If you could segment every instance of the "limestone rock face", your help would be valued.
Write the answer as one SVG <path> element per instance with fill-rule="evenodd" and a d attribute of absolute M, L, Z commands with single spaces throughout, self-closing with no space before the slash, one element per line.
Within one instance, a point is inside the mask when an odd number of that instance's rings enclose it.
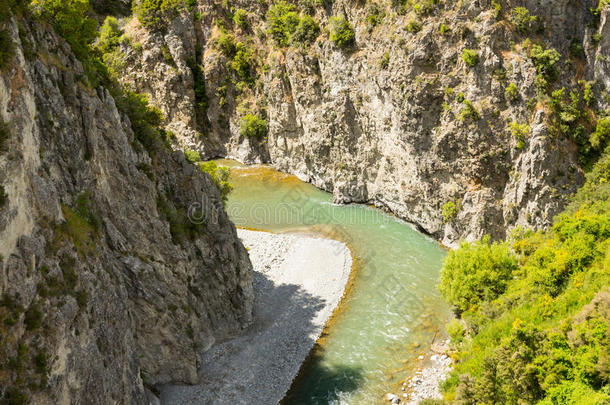
<path fill-rule="evenodd" d="M 35 404 L 106 403 L 145 403 L 145 386 L 171 382 L 196 383 L 199 353 L 218 341 L 240 332 L 252 320 L 252 268 L 248 256 L 222 206 L 220 196 L 211 178 L 186 161 L 182 152 L 160 151 L 152 158 L 135 139 L 128 117 L 120 113 L 106 88 L 89 86 L 82 66 L 65 43 L 46 25 L 13 20 L 6 24 L 17 47 L 15 60 L 0 72 L 0 118 L 10 133 L 6 150 L 0 151 L 0 183 L 8 199 L 0 208 L 0 315 L 2 319 L 0 359 L 13 359 L 15 373 L 2 373 L 0 384 L 3 395 L 21 388 Z M 178 228 L 166 218 L 177 213 L 190 214 L 194 222 L 182 221 L 191 234 L 182 238 Z"/>
<path fill-rule="evenodd" d="M 373 28 L 365 22 L 371 11 L 364 3 L 337 0 L 331 6 L 314 8 L 313 15 L 324 31 L 311 46 L 278 49 L 265 32 L 265 5 L 251 1 L 236 1 L 233 7 L 248 10 L 249 29 L 236 28 L 224 16 L 221 6 L 210 0 L 200 0 L 191 14 L 185 12 L 169 24 L 166 36 L 145 33 L 132 19 L 126 31 L 140 42 L 144 51 L 139 58 L 135 52 L 125 51 L 143 64 L 133 63 L 125 80 L 152 94 L 155 101 L 169 115 L 170 127 L 177 132 L 179 147 L 193 147 L 207 157 L 226 156 L 247 162 L 269 162 L 277 168 L 294 174 L 332 193 L 336 202 L 366 202 L 380 206 L 411 222 L 451 246 L 463 238 L 471 240 L 487 234 L 499 238 L 517 224 L 533 228 L 544 228 L 563 207 L 565 198 L 583 182 L 576 143 L 568 136 L 555 136 L 550 129 L 550 110 L 536 103 L 536 69 L 522 43 L 525 38 L 510 22 L 510 9 L 524 5 L 538 20 L 539 39 L 562 53 L 556 85 L 571 88 L 579 87 L 578 80 L 591 81 L 600 112 L 609 106 L 602 92 L 609 87 L 608 8 L 603 9 L 598 24 L 590 11 L 598 1 L 504 1 L 498 18 L 490 1 L 444 2 L 428 15 L 386 13 L 381 23 Z M 218 18 L 241 40 L 257 49 L 259 82 L 252 90 L 239 91 L 227 66 L 230 61 L 214 44 L 221 31 L 214 21 Z M 172 71 L 161 57 L 152 58 L 148 55 L 165 46 L 175 55 L 202 65 L 201 77 L 207 97 L 204 111 L 192 107 L 193 74 L 174 58 L 177 67 Z M 356 46 L 350 50 L 337 49 L 324 32 L 331 15 L 344 15 L 355 29 Z M 269 131 L 267 139 L 261 142 L 239 136 L 240 117 L 248 110 L 266 111 Z M 460 57 L 465 48 L 477 51 L 480 61 L 471 68 Z M 510 123 L 526 125 L 523 143 L 511 134 Z M 572 42 L 583 44 L 583 57 L 575 62 L 570 53 Z M 511 82 L 517 86 L 517 100 L 508 100 L 504 91 Z M 454 203 L 458 211 L 449 218 L 443 217 L 443 205 Z M 421 21 L 421 31 L 407 29 L 410 20 Z M 469 101 L 478 114 L 469 116 L 463 100 Z M 601 33 L 600 44 L 592 44 L 591 35 Z M 139 83 L 156 82 L 154 90 Z M 165 69 L 160 83 L 156 72 Z M 181 95 L 181 103 L 177 103 L 173 93 Z"/>

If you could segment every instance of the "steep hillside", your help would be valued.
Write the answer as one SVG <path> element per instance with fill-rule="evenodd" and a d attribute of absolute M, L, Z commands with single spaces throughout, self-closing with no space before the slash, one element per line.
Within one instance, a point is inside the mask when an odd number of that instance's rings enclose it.
<path fill-rule="evenodd" d="M 166 133 L 155 128 L 161 117 L 143 98 L 110 85 L 98 85 L 85 49 L 77 46 L 91 20 L 84 17 L 87 7 L 80 10 L 64 3 L 48 20 L 45 9 L 33 11 L 41 16 L 33 16 L 18 2 L 3 2 L 0 13 L 0 253 L 0 402 L 10 404 L 145 403 L 145 386 L 172 381 L 195 383 L 199 353 L 217 341 L 239 332 L 250 322 L 253 298 L 252 269 L 248 256 L 223 208 L 219 193 L 211 178 L 186 161 L 182 152 L 172 152 L 163 140 Z M 72 41 L 70 47 L 46 21 Z M 62 24 L 68 22 L 75 30 L 68 32 Z"/>
<path fill-rule="evenodd" d="M 546 232 L 535 232 L 517 228 L 506 242 L 491 244 L 487 241 L 463 244 L 450 254 L 444 266 L 440 287 L 447 300 L 454 305 L 459 317 L 448 326 L 454 350 L 455 369 L 444 385 L 446 399 L 458 404 L 490 403 L 495 404 L 574 404 L 601 405 L 610 403 L 610 223 L 610 147 L 587 177 L 587 181 L 567 210 L 555 219 L 552 229 Z"/>
<path fill-rule="evenodd" d="M 197 149 L 206 157 L 231 156 L 244 161 L 266 161 L 334 193 L 336 202 L 370 202 L 393 212 L 452 246 L 461 238 L 475 239 L 487 234 L 500 239 L 515 225 L 537 228 L 547 227 L 564 206 L 565 196 L 575 191 L 583 180 L 582 171 L 599 152 L 588 140 L 599 116 L 609 107 L 606 90 L 610 84 L 608 8 L 605 1 L 434 1 L 359 2 L 345 1 L 253 2 L 165 1 L 135 3 L 136 16 L 121 19 L 122 41 L 108 53 L 120 80 L 149 95 L 168 118 L 166 128 L 176 135 L 176 147 Z"/>

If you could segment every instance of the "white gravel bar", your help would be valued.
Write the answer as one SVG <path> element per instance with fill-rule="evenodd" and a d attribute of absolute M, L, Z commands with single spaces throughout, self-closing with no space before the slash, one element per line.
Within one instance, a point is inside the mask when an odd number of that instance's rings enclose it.
<path fill-rule="evenodd" d="M 340 301 L 348 281 L 352 263 L 350 251 L 345 244 L 337 241 L 294 234 L 276 234 L 239 229 L 238 234 L 247 248 L 255 271 L 254 278 L 255 303 L 253 324 L 242 336 L 215 345 L 202 355 L 202 364 L 200 372 L 200 383 L 193 386 L 173 385 L 161 387 L 161 403 L 174 405 L 189 404 L 276 404 L 283 398 L 322 331 L 325 324 Z"/>

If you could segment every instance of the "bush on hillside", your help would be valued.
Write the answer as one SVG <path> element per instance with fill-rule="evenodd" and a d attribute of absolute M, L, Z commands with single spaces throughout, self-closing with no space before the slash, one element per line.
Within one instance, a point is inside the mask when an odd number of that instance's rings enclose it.
<path fill-rule="evenodd" d="M 590 138 L 590 142 L 592 147 L 597 150 L 602 150 L 607 146 L 610 139 L 610 116 L 598 119 L 596 130 L 591 134 Z"/>
<path fill-rule="evenodd" d="M 483 240 L 471 243 L 465 242 L 461 243 L 459 249 L 450 252 L 444 263 L 439 288 L 448 302 L 455 306 L 458 312 L 462 312 L 476 306 L 482 302 L 495 299 L 506 290 L 508 280 L 513 277 L 513 273 L 517 268 L 517 258 L 510 250 L 508 244 L 502 243 L 491 243 L 488 238 Z"/>
<path fill-rule="evenodd" d="M 230 176 L 230 169 L 226 167 L 222 167 L 218 166 L 215 162 L 211 161 L 199 163 L 199 168 L 205 173 L 209 174 L 219 191 L 223 203 L 226 203 L 229 194 L 233 189 L 233 185 L 229 182 Z"/>
<path fill-rule="evenodd" d="M 246 10 L 238 8 L 235 12 L 233 16 L 233 21 L 237 26 L 243 30 L 246 30 L 249 26 L 249 24 L 247 18 L 247 14 Z"/>
<path fill-rule="evenodd" d="M 506 87 L 505 92 L 505 96 L 506 100 L 512 103 L 516 102 L 519 98 L 519 91 L 517 87 L 514 83 L 511 83 Z"/>
<path fill-rule="evenodd" d="M 532 16 L 527 8 L 523 7 L 516 7 L 511 10 L 510 21 L 515 25 L 518 32 L 525 35 L 530 33 L 534 28 L 538 22 L 538 18 L 536 16 Z"/>
<path fill-rule="evenodd" d="M 242 117 L 240 129 L 240 135 L 247 138 L 259 140 L 263 138 L 267 135 L 267 121 L 257 115 L 249 113 Z"/>
<path fill-rule="evenodd" d="M 8 31 L 4 29 L 0 29 L 0 69 L 1 69 L 8 65 L 14 56 L 14 44 Z"/>
<path fill-rule="evenodd" d="M 313 43 L 320 33 L 320 29 L 318 24 L 313 18 L 308 15 L 301 15 L 299 23 L 292 35 L 292 43 L 307 44 Z"/>
<path fill-rule="evenodd" d="M 299 23 L 299 16 L 294 5 L 291 4 L 284 1 L 280 1 L 273 4 L 269 9 L 266 15 L 267 20 L 268 32 L 278 46 L 283 47 L 289 45 L 291 35 L 294 33 Z"/>
<path fill-rule="evenodd" d="M 353 29 L 348 21 L 344 17 L 341 16 L 337 17 L 331 17 L 329 20 L 329 25 L 330 29 L 329 34 L 329 39 L 337 46 L 344 49 L 348 48 L 354 44 L 355 38 L 355 34 Z"/>
<path fill-rule="evenodd" d="M 118 20 L 112 16 L 108 16 L 99 30 L 99 37 L 96 43 L 96 48 L 103 54 L 109 53 L 119 46 L 121 37 L 123 33 L 120 27 Z"/>
<path fill-rule="evenodd" d="M 133 3 L 133 11 L 142 25 L 151 30 L 162 30 L 165 28 L 168 21 L 178 15 L 178 13 L 186 8 L 185 0 L 140 0 Z"/>
<path fill-rule="evenodd" d="M 468 66 L 473 67 L 479 62 L 479 55 L 477 51 L 476 50 L 468 49 L 463 49 L 462 54 L 462 59 Z"/>

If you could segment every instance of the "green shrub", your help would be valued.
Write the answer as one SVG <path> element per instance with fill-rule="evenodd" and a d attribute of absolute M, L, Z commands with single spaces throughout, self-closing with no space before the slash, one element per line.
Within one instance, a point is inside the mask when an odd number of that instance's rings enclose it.
<path fill-rule="evenodd" d="M 406 30 L 409 32 L 414 33 L 421 31 L 422 27 L 421 23 L 419 21 L 415 20 L 409 20 L 409 21 L 406 26 Z M 441 24 L 441 29 L 443 26 L 443 24 Z"/>
<path fill-rule="evenodd" d="M 221 50 L 222 53 L 227 57 L 232 58 L 235 54 L 237 50 L 235 39 L 233 35 L 223 30 L 222 29 L 220 35 L 216 38 L 215 43 L 216 47 Z"/>
<path fill-rule="evenodd" d="M 39 328 L 43 317 L 43 315 L 39 308 L 39 306 L 34 302 L 28 309 L 25 313 L 24 319 L 24 323 L 26 327 L 26 330 L 31 331 L 35 330 Z"/>
<path fill-rule="evenodd" d="M 0 69 L 6 67 L 14 57 L 14 44 L 12 40 L 9 32 L 5 29 L 0 29 Z"/>
<path fill-rule="evenodd" d="M 379 5 L 379 4 L 373 2 L 368 5 L 367 15 L 365 20 L 369 31 L 370 32 L 377 26 L 381 24 L 385 15 L 385 13 Z"/>
<path fill-rule="evenodd" d="M 186 158 L 190 163 L 194 163 L 202 161 L 201 160 L 200 154 L 198 151 L 190 149 L 189 150 L 188 148 L 184 150 L 184 154 Z"/>
<path fill-rule="evenodd" d="M 8 150 L 8 142 L 10 138 L 11 134 L 10 130 L 9 125 L 0 119 L 0 152 L 4 152 Z"/>
<path fill-rule="evenodd" d="M 251 114 L 249 113 L 242 117 L 240 129 L 240 135 L 247 138 L 256 139 L 260 139 L 264 138 L 267 134 L 267 121 L 257 115 Z"/>
<path fill-rule="evenodd" d="M 5 190 L 4 186 L 0 185 L 0 209 L 3 209 L 5 206 L 8 200 L 8 195 Z"/>
<path fill-rule="evenodd" d="M 346 49 L 354 44 L 355 34 L 353 29 L 350 24 L 342 15 L 338 17 L 331 17 L 329 20 L 329 25 L 330 29 L 329 34 L 329 38 L 334 44 L 340 48 Z"/>
<path fill-rule="evenodd" d="M 385 52 L 381 59 L 379 61 L 379 66 L 383 69 L 387 69 L 389 66 L 390 60 L 390 56 L 389 52 Z"/>
<path fill-rule="evenodd" d="M 449 26 L 444 23 L 441 23 L 439 27 L 439 31 L 441 35 L 444 35 L 450 32 L 450 30 Z"/>
<path fill-rule="evenodd" d="M 249 25 L 247 18 L 247 14 L 246 10 L 239 8 L 235 11 L 235 12 L 233 16 L 233 21 L 237 26 L 243 30 L 244 30 L 248 29 Z"/>
<path fill-rule="evenodd" d="M 468 66 L 473 67 L 479 62 L 479 55 L 477 51 L 475 50 L 467 49 L 463 49 L 461 57 L 462 57 L 462 59 Z"/>
<path fill-rule="evenodd" d="M 59 35 L 61 35 L 70 45 L 73 51 L 80 60 L 87 60 L 89 56 L 90 45 L 97 36 L 97 23 L 94 19 L 89 17 L 89 0 L 72 0 L 68 1 L 60 0 L 40 0 L 33 3 L 32 4 L 34 14 L 50 22 Z"/>
<path fill-rule="evenodd" d="M 209 174 L 218 189 L 222 199 L 223 203 L 226 203 L 229 193 L 233 190 L 233 186 L 229 183 L 230 175 L 230 169 L 226 167 L 219 167 L 213 160 L 208 162 L 204 162 L 199 164 L 199 168 L 205 173 Z"/>
<path fill-rule="evenodd" d="M 230 66 L 240 79 L 240 80 L 245 82 L 249 84 L 254 84 L 254 78 L 252 73 L 254 69 L 255 60 L 254 51 L 253 49 L 240 42 L 235 45 L 237 50 L 233 60 L 229 64 Z"/>
<path fill-rule="evenodd" d="M 592 147 L 597 150 L 604 150 L 610 139 L 610 116 L 598 119 L 596 129 L 591 135 L 589 139 Z"/>
<path fill-rule="evenodd" d="M 96 48 L 103 54 L 111 52 L 120 45 L 120 39 L 123 33 L 120 27 L 118 20 L 112 16 L 108 16 L 99 30 L 99 37 L 96 43 Z"/>
<path fill-rule="evenodd" d="M 519 98 L 519 91 L 517 87 L 514 83 L 511 83 L 506 87 L 505 92 L 505 96 L 506 100 L 512 103 L 516 102 Z"/>
<path fill-rule="evenodd" d="M 310 16 L 305 14 L 300 17 L 299 23 L 296 28 L 292 36 L 292 43 L 307 44 L 313 43 L 319 34 L 320 30 L 318 23 Z"/>
<path fill-rule="evenodd" d="M 177 16 L 179 12 L 183 11 L 186 7 L 184 0 L 140 0 L 133 3 L 133 9 L 134 13 L 138 18 L 142 25 L 151 30 L 161 30 L 165 29 L 168 21 Z"/>
<path fill-rule="evenodd" d="M 458 312 L 462 312 L 479 304 L 483 301 L 489 301 L 495 299 L 506 290 L 507 283 L 512 277 L 514 272 L 517 268 L 517 258 L 510 250 L 506 243 L 490 243 L 488 238 L 474 243 L 462 242 L 458 249 L 450 252 L 443 266 L 439 288 L 448 302 L 455 306 Z"/>
<path fill-rule="evenodd" d="M 530 127 L 526 124 L 520 124 L 514 121 L 509 124 L 512 136 L 517 139 L 518 143 L 517 144 L 517 149 L 522 149 L 525 145 L 525 138 L 529 135 L 530 131 Z"/>
<path fill-rule="evenodd" d="M 530 50 L 530 57 L 536 68 L 538 74 L 543 76 L 547 79 L 551 79 L 555 77 L 556 73 L 556 65 L 562 56 L 554 49 L 544 49 L 541 45 L 533 44 Z"/>
<path fill-rule="evenodd" d="M 443 221 L 446 223 L 452 221 L 457 215 L 459 211 L 459 209 L 458 204 L 452 201 L 447 201 L 442 207 L 441 213 L 443 217 Z"/>
<path fill-rule="evenodd" d="M 457 344 L 461 343 L 464 339 L 465 335 L 464 325 L 457 319 L 453 319 L 447 326 L 447 332 L 450 338 L 452 343 Z"/>
<path fill-rule="evenodd" d="M 463 102 L 464 106 L 460 112 L 460 120 L 463 122 L 468 119 L 473 121 L 477 121 L 479 118 L 479 114 L 472 103 L 468 100 L 464 100 Z"/>
<path fill-rule="evenodd" d="M 438 0 L 416 0 L 418 1 L 413 0 L 411 3 L 414 10 L 416 14 L 421 15 L 427 15 L 431 13 L 435 9 L 437 4 L 438 4 Z"/>
<path fill-rule="evenodd" d="M 299 23 L 299 16 L 294 5 L 291 4 L 284 1 L 279 1 L 272 5 L 267 12 L 266 16 L 267 20 L 268 32 L 278 46 L 283 47 L 289 44 L 291 35 L 296 29 Z"/>
<path fill-rule="evenodd" d="M 515 25 L 518 32 L 524 35 L 529 34 L 537 24 L 538 20 L 537 16 L 532 16 L 527 8 L 523 7 L 516 7 L 511 10 L 510 21 Z"/>

